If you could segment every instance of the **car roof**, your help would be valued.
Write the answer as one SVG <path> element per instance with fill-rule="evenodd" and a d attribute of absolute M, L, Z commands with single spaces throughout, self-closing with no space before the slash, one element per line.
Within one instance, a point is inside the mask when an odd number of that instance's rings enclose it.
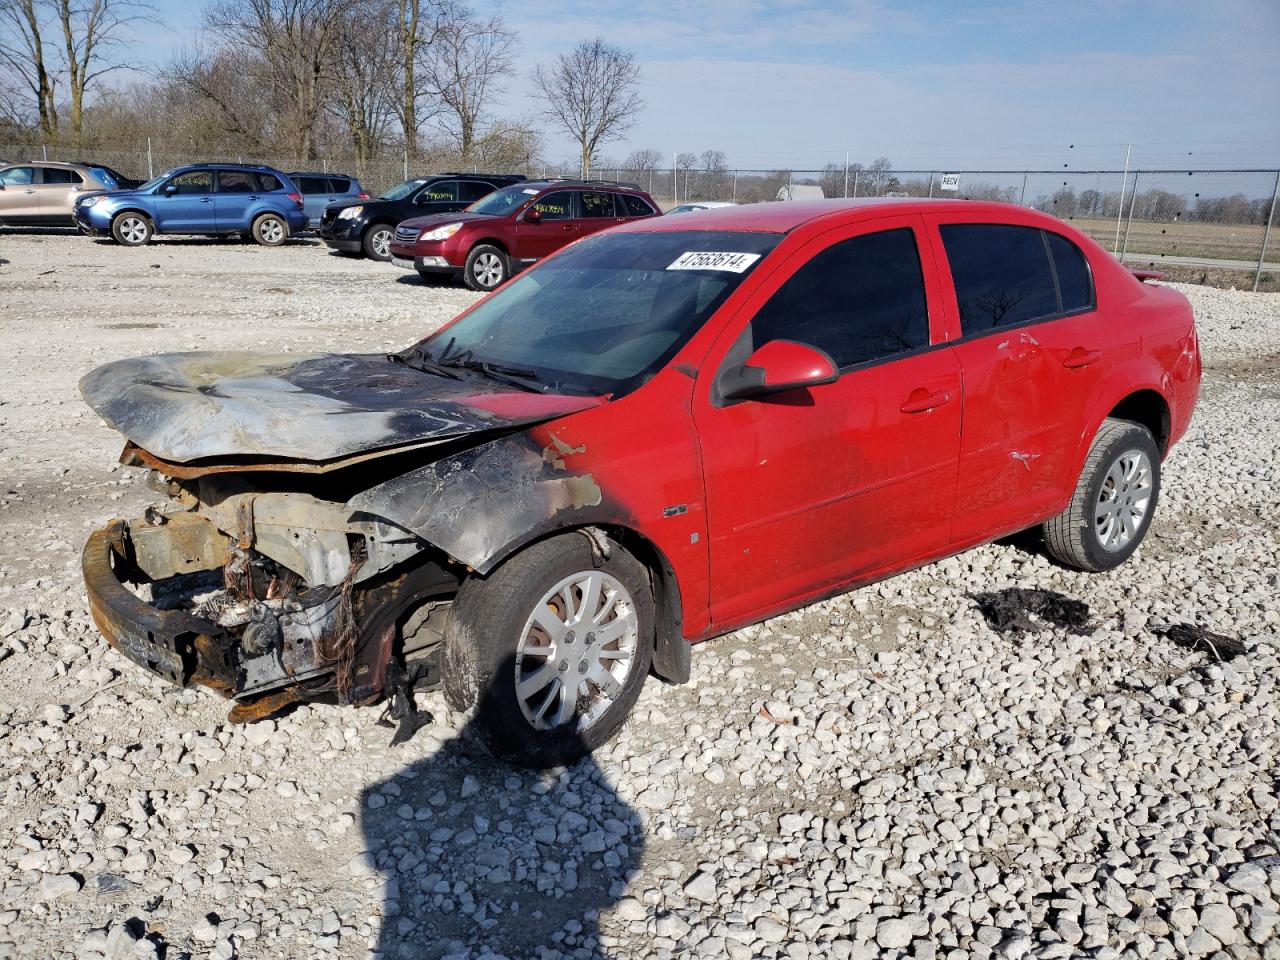
<path fill-rule="evenodd" d="M 796 201 L 776 201 L 707 208 L 691 211 L 669 221 L 664 217 L 631 221 L 614 229 L 635 232 L 671 230 L 731 230 L 757 232 L 786 233 L 820 219 L 861 220 L 887 216 L 920 214 L 935 211 L 955 212 L 959 209 L 999 222 L 1009 219 L 1014 210 L 1018 216 L 1036 213 L 1026 208 L 993 202 L 919 198 L 861 198 Z M 1040 214 L 1048 222 L 1054 222 L 1054 218 Z"/>
<path fill-rule="evenodd" d="M 287 175 L 291 177 L 296 176 L 326 177 L 331 177 L 354 180 L 354 176 L 338 172 L 332 173 L 321 171 L 288 171 Z"/>
<path fill-rule="evenodd" d="M 97 165 L 88 163 L 52 161 L 34 159 L 22 161 L 14 161 L 0 165 L 6 167 L 24 167 L 28 166 L 59 169 L 85 170 Z"/>
<path fill-rule="evenodd" d="M 611 181 L 567 179 L 526 180 L 512 185 L 540 190 L 549 189 L 570 189 L 587 191 L 592 190 L 615 191 L 630 193 L 644 193 L 640 187 L 619 182 Z"/>

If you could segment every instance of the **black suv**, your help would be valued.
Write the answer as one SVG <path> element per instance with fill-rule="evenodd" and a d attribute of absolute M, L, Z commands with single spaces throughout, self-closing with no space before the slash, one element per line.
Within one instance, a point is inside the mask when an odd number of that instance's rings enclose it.
<path fill-rule="evenodd" d="M 354 203 L 334 203 L 326 208 L 321 219 L 319 235 L 330 248 L 347 253 L 361 253 L 373 259 L 384 261 L 390 260 L 389 247 L 396 224 L 409 218 L 460 210 L 498 189 L 525 180 L 523 175 L 448 172 L 405 181 L 375 199 Z"/>

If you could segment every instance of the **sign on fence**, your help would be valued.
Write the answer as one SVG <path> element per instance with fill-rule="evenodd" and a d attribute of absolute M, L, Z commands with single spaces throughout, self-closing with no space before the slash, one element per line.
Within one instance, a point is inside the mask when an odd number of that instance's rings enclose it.
<path fill-rule="evenodd" d="M 943 191 L 958 192 L 960 176 L 958 173 L 944 173 L 942 176 L 940 189 Z"/>

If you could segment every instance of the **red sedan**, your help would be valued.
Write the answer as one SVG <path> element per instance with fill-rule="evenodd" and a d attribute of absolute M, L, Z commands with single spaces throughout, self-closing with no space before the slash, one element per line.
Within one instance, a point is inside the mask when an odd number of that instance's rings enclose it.
<path fill-rule="evenodd" d="M 1077 570 L 1104 571 L 1129 559 L 1149 528 L 1159 497 L 1162 462 L 1191 419 L 1202 371 L 1191 308 L 1177 291 L 1141 282 L 1087 237 L 1055 218 L 1011 206 L 971 202 L 865 200 L 761 204 L 631 222 L 578 242 L 512 281 L 418 345 L 392 357 L 150 358 L 102 367 L 84 380 L 85 397 L 132 441 L 125 458 L 169 475 L 183 520 L 155 528 L 141 520 L 97 534 L 86 552 L 86 575 L 97 621 L 124 652 L 177 681 L 218 684 L 259 716 L 289 697 L 370 702 L 417 673 L 439 683 L 495 754 L 533 765 L 560 763 L 607 740 L 623 722 L 650 671 L 677 683 L 690 675 L 690 644 L 1029 527 L 1041 527 L 1048 553 Z M 174 551 L 201 548 L 209 578 L 200 609 L 154 611 L 112 580 L 135 564 L 150 581 L 192 572 L 195 561 L 167 562 L 163 538 L 176 527 Z M 296 639 L 302 616 L 317 634 L 313 647 Z M 234 590 L 251 587 L 209 608 L 209 590 Z"/>

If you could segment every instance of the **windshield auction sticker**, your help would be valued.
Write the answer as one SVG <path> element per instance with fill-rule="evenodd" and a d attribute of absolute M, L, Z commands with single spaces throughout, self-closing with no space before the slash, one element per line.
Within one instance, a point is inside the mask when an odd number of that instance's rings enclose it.
<path fill-rule="evenodd" d="M 665 269 L 670 270 L 711 270 L 742 273 L 760 258 L 760 254 L 749 253 L 699 251 L 690 251 L 682 254 Z"/>

